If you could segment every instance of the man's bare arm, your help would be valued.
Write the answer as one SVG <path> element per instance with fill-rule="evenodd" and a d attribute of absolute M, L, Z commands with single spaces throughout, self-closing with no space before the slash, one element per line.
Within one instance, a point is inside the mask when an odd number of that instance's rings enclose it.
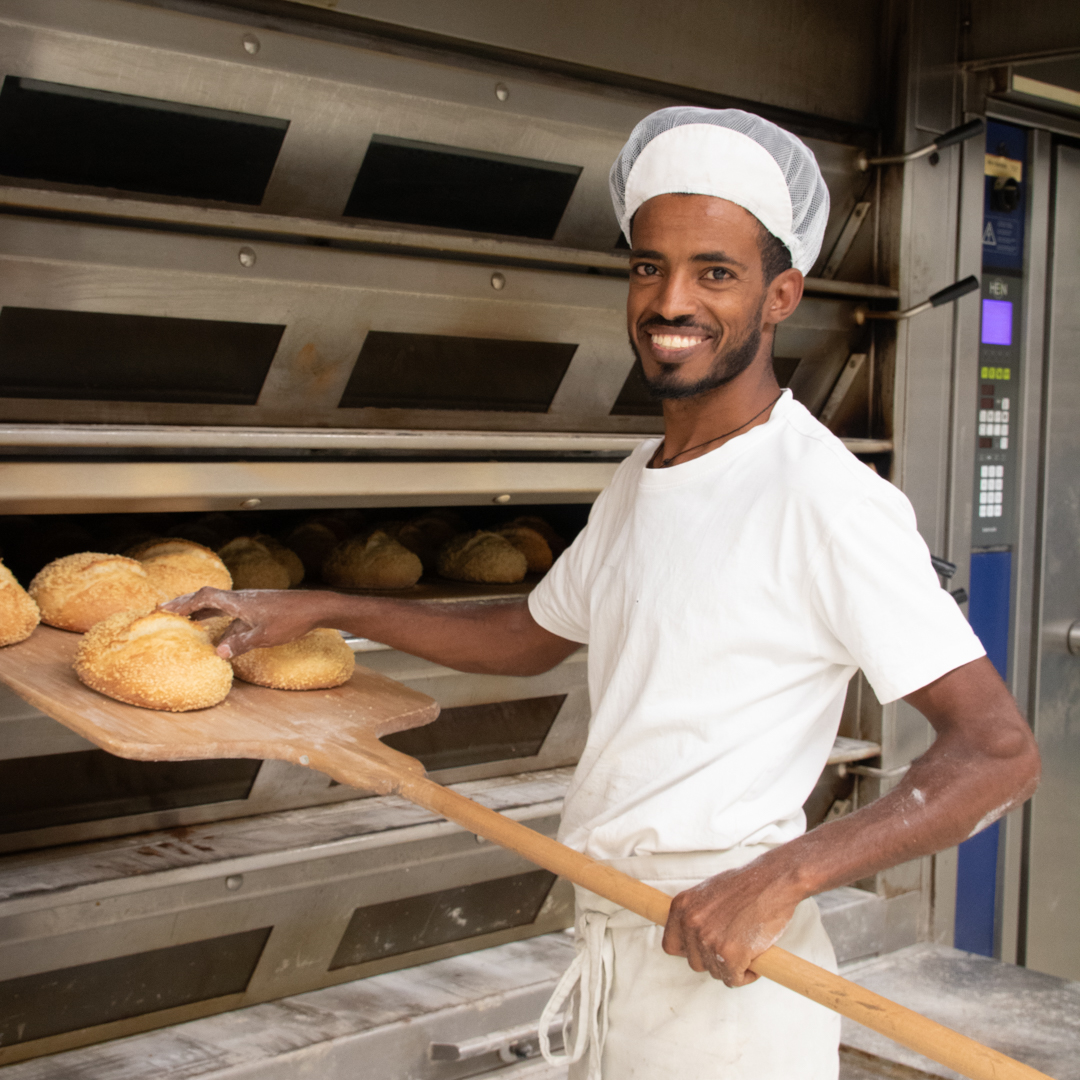
<path fill-rule="evenodd" d="M 524 600 L 451 604 L 355 596 L 325 591 L 283 591 L 263 590 L 227 591 L 207 588 L 164 604 L 166 610 L 193 616 L 229 615 L 235 620 L 218 644 L 218 652 L 226 658 L 292 640 L 317 627 L 328 627 L 356 634 L 461 671 L 493 674 L 530 675 L 548 671 L 580 646 L 542 628 L 532 617 Z"/>
<path fill-rule="evenodd" d="M 896 788 L 858 812 L 818 828 L 739 869 L 719 875 L 675 897 L 664 937 L 665 952 L 686 957 L 695 971 L 707 971 L 734 987 L 756 979 L 747 966 L 780 936 L 801 900 L 963 841 L 1029 798 L 1039 782 L 1039 755 L 1032 733 L 990 661 L 984 657 L 961 667 L 908 696 L 906 700 L 926 716 L 938 734 L 933 746 L 915 762 Z"/>

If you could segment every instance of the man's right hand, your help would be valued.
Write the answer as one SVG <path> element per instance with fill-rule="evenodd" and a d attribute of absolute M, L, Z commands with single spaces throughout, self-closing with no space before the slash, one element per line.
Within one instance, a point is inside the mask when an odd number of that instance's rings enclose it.
<path fill-rule="evenodd" d="M 254 649 L 279 645 L 293 640 L 324 624 L 335 594 L 315 591 L 255 590 L 228 591 L 205 587 L 194 593 L 181 596 L 161 606 L 164 610 L 199 620 L 213 617 L 228 616 L 234 620 L 218 643 L 216 651 L 222 658 L 229 659 Z"/>

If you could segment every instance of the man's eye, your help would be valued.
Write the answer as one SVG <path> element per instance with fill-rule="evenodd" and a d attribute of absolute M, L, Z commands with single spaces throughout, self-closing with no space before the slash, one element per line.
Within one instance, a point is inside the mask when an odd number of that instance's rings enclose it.
<path fill-rule="evenodd" d="M 710 269 L 705 273 L 708 279 L 717 281 L 724 280 L 731 277 L 730 273 L 726 268 L 720 267 L 715 267 Z"/>
<path fill-rule="evenodd" d="M 653 264 L 636 264 L 634 267 L 634 272 L 639 275 L 644 276 L 653 276 L 659 272 L 657 267 Z"/>

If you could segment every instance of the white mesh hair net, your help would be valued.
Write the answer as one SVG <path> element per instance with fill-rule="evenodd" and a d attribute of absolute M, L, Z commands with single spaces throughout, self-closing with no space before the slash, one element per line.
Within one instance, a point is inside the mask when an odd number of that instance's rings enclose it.
<path fill-rule="evenodd" d="M 611 169 L 609 181 L 616 214 L 629 243 L 631 219 L 642 203 L 657 195 L 671 193 L 704 194 L 726 199 L 748 210 L 790 250 L 793 266 L 807 275 L 818 257 L 829 214 L 829 194 L 814 155 L 800 139 L 761 117 L 736 109 L 714 110 L 696 107 L 671 107 L 652 113 L 637 125 Z"/>

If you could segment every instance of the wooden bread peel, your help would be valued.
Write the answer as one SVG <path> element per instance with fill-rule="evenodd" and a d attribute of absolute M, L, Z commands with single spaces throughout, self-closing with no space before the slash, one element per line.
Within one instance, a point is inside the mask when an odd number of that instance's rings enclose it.
<path fill-rule="evenodd" d="M 600 863 L 428 779 L 420 762 L 379 742 L 381 736 L 431 723 L 440 713 L 436 701 L 359 665 L 347 684 L 332 690 L 299 692 L 277 691 L 237 681 L 223 704 L 196 712 L 164 713 L 123 704 L 92 691 L 79 682 L 71 667 L 81 636 L 41 625 L 27 641 L 0 650 L 0 679 L 36 708 L 113 754 L 142 761 L 229 758 L 279 759 L 310 767 L 346 785 L 381 794 L 396 794 L 662 926 L 667 922 L 670 900 L 664 893 Z M 752 970 L 975 1080 L 1051 1080 L 1044 1074 L 773 945 L 753 961 Z"/>

